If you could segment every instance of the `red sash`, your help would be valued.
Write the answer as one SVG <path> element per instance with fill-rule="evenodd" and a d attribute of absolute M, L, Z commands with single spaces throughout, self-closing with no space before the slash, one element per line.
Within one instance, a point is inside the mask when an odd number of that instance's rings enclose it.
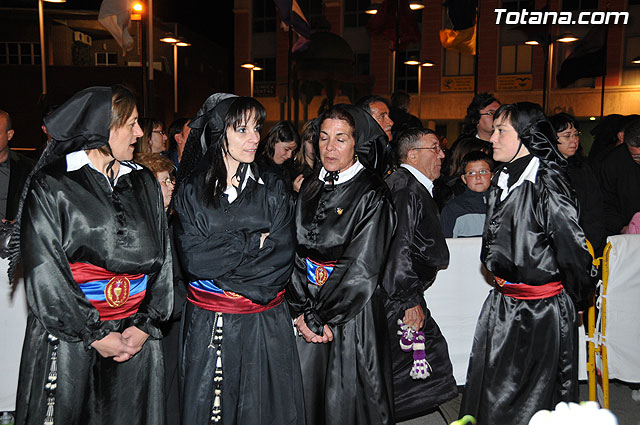
<path fill-rule="evenodd" d="M 551 282 L 543 285 L 537 286 L 520 283 L 511 283 L 499 277 L 494 277 L 495 285 L 496 290 L 505 295 L 514 298 L 524 300 L 530 300 L 550 298 L 559 294 L 564 288 L 561 281 Z"/>
<path fill-rule="evenodd" d="M 255 303 L 241 295 L 227 291 L 221 294 L 200 290 L 192 286 L 188 286 L 188 292 L 187 299 L 195 305 L 203 309 L 222 313 L 241 314 L 258 313 L 272 308 L 280 304 L 284 298 L 285 290 L 280 291 L 274 299 L 265 305 Z"/>

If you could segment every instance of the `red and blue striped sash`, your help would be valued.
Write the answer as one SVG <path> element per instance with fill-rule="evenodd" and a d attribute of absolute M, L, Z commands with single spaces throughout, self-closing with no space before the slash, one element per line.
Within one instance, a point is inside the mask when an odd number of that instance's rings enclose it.
<path fill-rule="evenodd" d="M 241 295 L 234 292 L 224 290 L 215 285 L 214 280 L 197 280 L 189 283 L 188 288 L 187 299 L 195 305 L 203 309 L 222 313 L 241 314 L 256 313 L 265 311 L 280 304 L 283 301 L 285 290 L 280 291 L 272 301 L 264 305 L 258 304 Z"/>
<path fill-rule="evenodd" d="M 513 298 L 525 300 L 531 300 L 549 298 L 558 295 L 564 288 L 561 281 L 552 282 L 542 285 L 530 285 L 523 283 L 515 283 L 509 282 L 504 279 L 498 277 L 494 277 L 495 285 L 496 290 L 505 295 Z"/>
<path fill-rule="evenodd" d="M 98 311 L 101 321 L 123 319 L 136 313 L 145 296 L 147 285 L 147 274 L 118 274 L 88 263 L 69 263 L 74 279 L 85 296 Z"/>
<path fill-rule="evenodd" d="M 326 282 L 333 271 L 337 262 L 337 261 L 320 262 L 309 259 L 311 258 L 306 258 L 307 280 L 311 283 L 318 286 L 323 286 Z"/>

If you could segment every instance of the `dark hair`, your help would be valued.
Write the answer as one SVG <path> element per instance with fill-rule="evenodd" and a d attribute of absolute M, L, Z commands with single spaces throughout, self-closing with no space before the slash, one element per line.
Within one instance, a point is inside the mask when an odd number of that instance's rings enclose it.
<path fill-rule="evenodd" d="M 406 160 L 408 152 L 412 149 L 418 147 L 419 141 L 422 137 L 431 134 L 435 135 L 437 139 L 437 134 L 433 130 L 429 129 L 413 127 L 408 129 L 403 132 L 397 141 L 397 148 L 396 146 L 397 156 L 400 161 Z M 438 141 L 439 144 L 439 138 Z"/>
<path fill-rule="evenodd" d="M 218 198 L 223 194 L 227 187 L 227 171 L 224 158 L 228 151 L 227 129 L 232 128 L 235 130 L 239 127 L 246 124 L 251 117 L 254 117 L 258 127 L 261 127 L 266 117 L 266 112 L 262 104 L 255 99 L 250 97 L 238 97 L 233 101 L 224 117 L 224 125 L 222 129 L 217 129 L 208 125 L 205 130 L 204 134 L 206 143 L 212 151 L 213 159 L 207 171 L 205 179 L 205 192 L 204 196 L 206 204 L 218 206 L 219 202 Z"/>
<path fill-rule="evenodd" d="M 464 168 L 462 165 L 464 157 L 471 152 L 480 151 L 485 152 L 488 154 L 492 152 L 492 147 L 491 143 L 477 138 L 474 136 L 462 139 L 456 144 L 455 148 L 450 153 L 450 169 L 448 172 L 448 176 L 457 176 L 464 172 Z"/>
<path fill-rule="evenodd" d="M 370 114 L 372 113 L 370 106 L 372 103 L 381 102 L 385 104 L 389 109 L 389 102 L 384 98 L 378 95 L 370 95 L 360 98 L 355 105 L 366 111 Z"/>
<path fill-rule="evenodd" d="M 329 109 L 318 118 L 318 133 L 319 133 L 323 122 L 328 119 L 334 119 L 346 121 L 350 126 L 352 131 L 351 136 L 355 139 L 356 126 L 354 118 L 349 113 L 346 109 L 342 108 L 341 105 L 335 105 Z M 318 152 L 317 145 L 316 147 L 316 152 Z"/>
<path fill-rule="evenodd" d="M 391 97 L 390 102 L 391 107 L 403 110 L 403 111 L 408 112 L 409 107 L 410 103 L 410 95 L 406 91 L 398 90 L 393 93 Z"/>
<path fill-rule="evenodd" d="M 477 126 L 480 120 L 480 110 L 495 102 L 501 103 L 492 94 L 485 92 L 476 94 L 467 108 L 467 112 L 464 120 L 462 133 L 465 135 L 475 135 L 477 131 Z"/>
<path fill-rule="evenodd" d="M 271 128 L 264 142 L 260 144 L 258 155 L 266 157 L 272 161 L 275 153 L 275 145 L 280 142 L 287 142 L 294 141 L 296 144 L 296 152 L 300 147 L 300 138 L 295 128 L 291 122 L 287 121 L 280 121 Z"/>
<path fill-rule="evenodd" d="M 636 119 L 627 124 L 624 131 L 624 143 L 630 146 L 635 147 L 640 147 L 640 118 L 636 118 Z"/>
<path fill-rule="evenodd" d="M 294 166 L 297 171 L 302 172 L 307 164 L 306 159 L 307 149 L 306 142 L 310 141 L 315 148 L 318 144 L 319 134 L 315 120 L 311 120 L 303 125 L 300 140 L 300 149 L 296 154 L 294 160 Z M 317 151 L 314 151 L 314 156 L 316 159 L 315 163 L 317 163 Z"/>
<path fill-rule="evenodd" d="M 168 143 L 168 155 L 171 159 L 172 153 L 177 150 L 177 143 L 175 139 L 175 135 L 182 132 L 184 126 L 191 121 L 187 118 L 182 117 L 173 121 L 170 125 L 167 131 Z"/>
<path fill-rule="evenodd" d="M 486 162 L 491 170 L 493 170 L 495 165 L 494 161 L 489 155 L 484 152 L 480 151 L 472 151 L 465 155 L 462 160 L 461 167 L 461 174 L 466 170 L 466 166 L 470 163 L 478 161 L 482 161 Z"/>
<path fill-rule="evenodd" d="M 150 152 L 149 147 L 150 143 L 149 142 L 153 135 L 154 129 L 159 126 L 163 128 L 163 123 L 159 120 L 152 118 L 139 118 L 138 122 L 143 132 L 143 136 L 138 138 L 136 145 L 136 152 L 145 153 Z"/>
<path fill-rule="evenodd" d="M 557 133 L 563 132 L 564 131 L 573 126 L 577 131 L 579 129 L 579 125 L 576 119 L 572 116 L 566 113 L 559 113 L 548 118 L 551 124 Z"/>

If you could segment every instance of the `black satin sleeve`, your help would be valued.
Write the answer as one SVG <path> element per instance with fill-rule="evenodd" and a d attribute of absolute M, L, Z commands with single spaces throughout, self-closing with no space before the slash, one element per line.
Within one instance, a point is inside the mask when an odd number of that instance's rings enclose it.
<path fill-rule="evenodd" d="M 323 335 L 323 325 L 327 324 L 331 326 L 342 325 L 355 317 L 369 301 L 377 286 L 381 275 L 385 257 L 395 228 L 395 213 L 386 190 L 373 190 L 363 194 L 361 198 L 353 202 L 358 204 L 355 213 L 349 218 L 353 221 L 349 227 L 353 229 L 350 239 L 330 276 L 316 295 L 312 295 L 307 286 L 305 257 L 296 254 L 295 268 L 287 294 L 291 306 L 297 314 L 304 314 L 306 323 L 313 332 L 319 335 Z M 330 228 L 321 231 L 331 232 Z"/>
<path fill-rule="evenodd" d="M 187 276 L 194 279 L 213 279 L 219 287 L 241 294 L 257 303 L 266 304 L 272 300 L 287 282 L 291 273 L 295 243 L 293 199 L 281 180 L 268 180 L 268 187 L 251 181 L 233 204 L 224 203 L 218 206 L 205 206 L 201 193 L 204 183 L 203 177 L 197 177 L 193 183 L 186 183 L 176 195 L 175 208 L 177 216 L 175 222 L 175 234 L 180 261 Z M 259 246 L 262 233 L 269 233 L 262 247 Z"/>
<path fill-rule="evenodd" d="M 592 258 L 587 248 L 585 235 L 579 224 L 577 201 L 565 178 L 560 178 L 552 168 L 539 174 L 542 182 L 542 189 L 537 207 L 537 215 L 545 218 L 543 225 L 548 236 L 554 253 L 556 262 L 562 278 L 563 286 L 572 299 L 578 311 L 582 311 L 587 305 L 587 297 L 595 288 L 595 279 L 591 276 Z"/>
<path fill-rule="evenodd" d="M 33 178 L 30 191 L 26 199 L 21 227 L 21 241 L 25 283 L 30 310 L 51 334 L 67 342 L 76 342 L 83 341 L 86 348 L 95 340 L 101 339 L 110 332 L 99 319 L 99 314 L 74 281 L 62 244 L 63 235 L 55 200 L 45 181 Z"/>

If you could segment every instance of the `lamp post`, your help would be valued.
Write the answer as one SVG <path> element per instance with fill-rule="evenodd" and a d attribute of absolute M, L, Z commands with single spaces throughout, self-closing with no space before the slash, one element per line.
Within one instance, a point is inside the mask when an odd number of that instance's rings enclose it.
<path fill-rule="evenodd" d="M 407 65 L 418 66 L 418 104 L 417 113 L 418 119 L 421 119 L 421 82 L 422 78 L 421 75 L 422 71 L 422 67 L 430 67 L 434 66 L 434 63 L 430 61 L 422 61 L 415 58 L 411 58 L 403 63 Z"/>
<path fill-rule="evenodd" d="M 191 44 L 183 40 L 177 38 L 171 34 L 168 34 L 164 37 L 159 40 L 173 45 L 173 72 L 174 82 L 174 113 L 177 114 L 178 112 L 178 47 L 187 47 L 191 45 Z"/>
<path fill-rule="evenodd" d="M 544 70 L 543 91 L 542 108 L 545 114 L 548 114 L 548 108 L 551 83 L 551 79 L 553 67 L 553 63 L 552 58 L 553 58 L 554 42 L 570 43 L 578 40 L 579 38 L 569 33 L 565 33 L 554 38 L 547 34 L 542 41 L 542 43 L 538 40 L 529 40 L 525 41 L 525 44 L 534 46 L 535 45 L 543 45 L 544 51 Z"/>
<path fill-rule="evenodd" d="M 254 95 L 254 71 L 260 71 L 264 68 L 262 68 L 256 64 L 251 62 L 249 62 L 241 65 L 241 67 L 250 70 L 250 96 L 253 97 Z"/>
<path fill-rule="evenodd" d="M 42 90 L 41 97 L 43 100 L 47 93 L 46 68 L 45 46 L 44 31 L 44 21 L 43 2 L 45 1 L 53 3 L 65 3 L 67 0 L 38 0 L 38 12 L 39 22 L 40 42 L 41 64 L 41 68 Z"/>

